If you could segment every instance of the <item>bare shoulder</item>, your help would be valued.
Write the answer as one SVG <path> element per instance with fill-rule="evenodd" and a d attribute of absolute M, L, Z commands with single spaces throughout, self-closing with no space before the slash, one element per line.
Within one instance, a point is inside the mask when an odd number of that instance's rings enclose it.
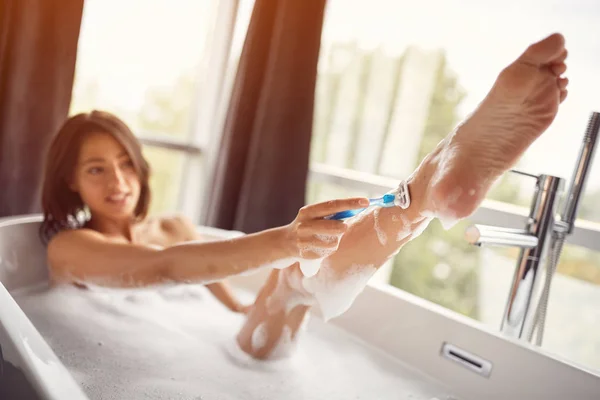
<path fill-rule="evenodd" d="M 102 240 L 106 238 L 100 233 L 91 229 L 86 229 L 84 228 L 82 229 L 65 230 L 58 233 L 49 241 L 48 246 L 49 253 L 51 250 L 60 249 L 74 245 L 79 245 L 82 241 L 91 240 Z"/>
<path fill-rule="evenodd" d="M 176 214 L 172 215 L 168 215 L 157 217 L 160 228 L 164 233 L 172 237 L 176 237 L 181 240 L 193 240 L 198 239 L 197 231 L 195 226 L 189 218 L 181 214 Z"/>
<path fill-rule="evenodd" d="M 49 242 L 47 246 L 47 254 L 48 260 L 51 265 L 60 265 L 67 255 L 71 254 L 75 249 L 76 251 L 85 250 L 85 243 L 96 243 L 106 241 L 106 238 L 99 232 L 89 229 L 75 229 L 62 231 L 55 235 Z"/>

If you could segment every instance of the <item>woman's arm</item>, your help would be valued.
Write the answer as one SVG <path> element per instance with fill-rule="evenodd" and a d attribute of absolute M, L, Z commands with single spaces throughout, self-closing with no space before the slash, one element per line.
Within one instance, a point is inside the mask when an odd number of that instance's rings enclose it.
<path fill-rule="evenodd" d="M 111 241 L 98 232 L 86 229 L 61 232 L 48 244 L 48 258 L 53 277 L 59 281 L 77 280 L 86 281 L 108 286 L 141 286 L 171 281 L 184 282 L 208 283 L 256 269 L 292 255 L 291 248 L 285 244 L 285 228 L 277 228 L 268 231 L 219 242 L 188 242 L 161 250 L 157 250 L 141 245 Z"/>
<path fill-rule="evenodd" d="M 322 203 L 305 207 L 299 213 L 297 218 L 289 225 L 223 241 L 202 243 L 198 242 L 183 243 L 160 251 L 130 243 L 115 243 L 94 230 L 84 229 L 61 232 L 52 239 L 48 247 L 48 259 L 53 278 L 57 281 L 87 281 L 110 286 L 141 286 L 169 281 L 184 282 L 210 283 L 279 262 L 279 267 L 287 267 L 298 259 L 314 259 L 333 252 L 338 246 L 340 238 L 347 226 L 339 221 L 324 221 L 322 217 L 339 211 L 363 207 L 368 199 L 356 198 Z M 289 265 L 279 261 L 290 259 Z"/>

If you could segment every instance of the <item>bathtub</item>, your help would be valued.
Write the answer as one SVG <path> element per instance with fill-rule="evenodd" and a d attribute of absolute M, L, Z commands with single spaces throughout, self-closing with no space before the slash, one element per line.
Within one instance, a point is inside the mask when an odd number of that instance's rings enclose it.
<path fill-rule="evenodd" d="M 330 322 L 363 342 L 450 388 L 459 399 L 600 399 L 600 375 L 548 354 L 537 348 L 502 336 L 477 322 L 389 286 L 372 284 L 367 287 L 348 312 Z M 87 399 L 86 394 L 15 301 L 10 294 L 27 287 L 37 285 L 46 281 L 48 277 L 45 267 L 45 251 L 38 238 L 38 228 L 42 217 L 34 215 L 0 219 L 0 397 L 10 399 L 5 393 L 10 393 L 17 399 Z M 256 291 L 264 280 L 264 271 L 253 275 L 234 278 L 232 282 L 246 291 Z M 201 233 L 227 238 L 239 235 L 239 233 L 199 227 Z"/>

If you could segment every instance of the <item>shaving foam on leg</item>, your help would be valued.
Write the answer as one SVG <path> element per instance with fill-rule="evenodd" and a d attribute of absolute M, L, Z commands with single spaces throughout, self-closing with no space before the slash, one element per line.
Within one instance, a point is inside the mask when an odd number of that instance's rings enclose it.
<path fill-rule="evenodd" d="M 382 246 L 385 246 L 387 243 L 387 236 L 384 230 L 380 227 L 379 220 L 379 214 L 381 209 L 379 208 L 378 208 L 374 210 L 374 228 L 376 232 L 379 241 Z"/>
<path fill-rule="evenodd" d="M 315 300 L 321 311 L 322 316 L 325 321 L 340 315 L 349 309 L 355 299 L 364 289 L 368 281 L 377 270 L 374 265 L 364 265 L 354 264 L 345 270 L 339 273 L 331 268 L 323 267 L 317 275 L 310 278 L 304 278 L 303 285 L 306 291 L 314 296 Z"/>

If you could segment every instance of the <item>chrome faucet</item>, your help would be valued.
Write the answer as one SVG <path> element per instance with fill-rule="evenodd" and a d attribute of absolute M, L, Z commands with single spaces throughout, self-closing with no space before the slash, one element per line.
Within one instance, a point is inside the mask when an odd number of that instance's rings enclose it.
<path fill-rule="evenodd" d="M 572 233 L 580 199 L 585 187 L 586 180 L 590 171 L 600 126 L 600 113 L 593 112 L 590 118 L 576 166 L 559 217 L 556 211 L 564 183 L 562 178 L 549 175 L 533 175 L 513 170 L 513 172 L 536 179 L 536 190 L 525 229 L 511 229 L 480 225 L 474 225 L 468 228 L 465 235 L 468 242 L 478 246 L 488 245 L 517 247 L 521 249 L 501 325 L 501 331 L 508 336 L 532 341 L 534 333 L 537 329 L 537 345 L 541 344 L 543 333 L 550 286 L 566 235 Z"/>

